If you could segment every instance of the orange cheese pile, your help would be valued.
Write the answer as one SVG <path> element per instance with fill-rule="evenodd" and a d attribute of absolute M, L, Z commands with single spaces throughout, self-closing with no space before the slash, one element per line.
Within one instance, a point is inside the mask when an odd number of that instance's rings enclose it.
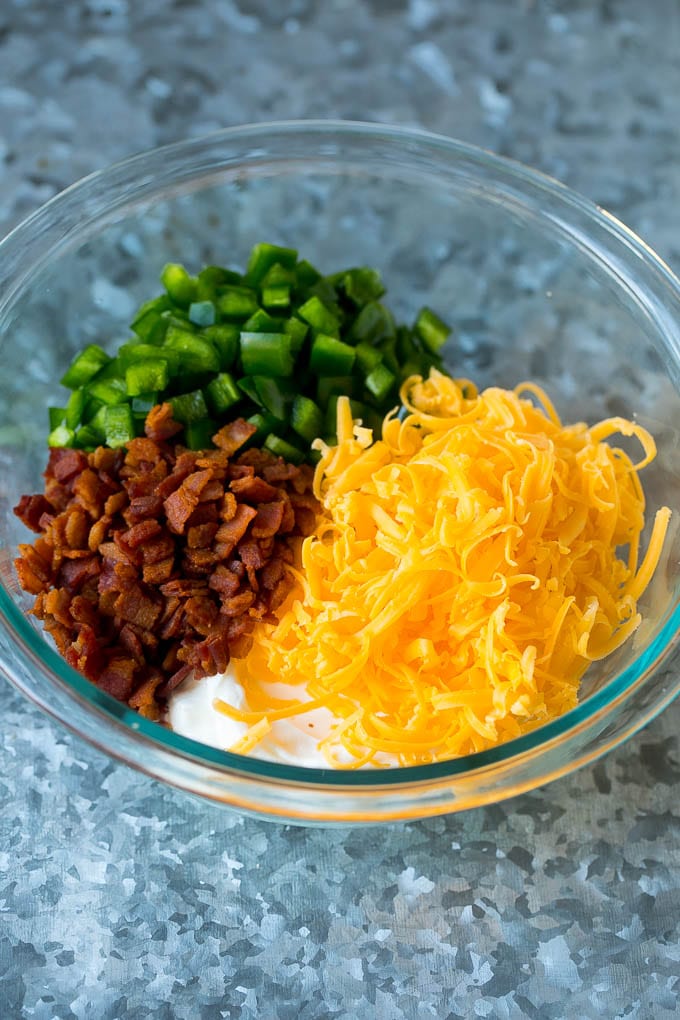
<path fill-rule="evenodd" d="M 275 720 L 323 705 L 331 709 L 338 723 L 320 745 L 334 768 L 379 764 L 384 754 L 407 766 L 464 755 L 506 741 L 575 706 L 579 681 L 590 661 L 606 656 L 630 636 L 641 620 L 635 605 L 656 567 L 671 512 L 665 507 L 657 513 L 645 557 L 638 563 L 645 504 L 637 472 L 656 455 L 654 440 L 642 427 L 617 417 L 594 425 L 562 425 L 547 397 L 531 383 L 510 391 L 492 387 L 479 394 L 472 384 L 433 372 L 427 382 L 413 376 L 400 394 L 408 413 L 404 421 L 388 415 L 381 442 L 352 420 L 347 399 L 339 401 L 337 447 L 317 443 L 322 455 L 314 481 L 324 509 L 314 534 L 303 543 L 295 587 L 276 624 L 263 626 L 237 674 L 245 689 L 249 712 L 217 703 L 222 712 L 252 725 L 242 747 L 250 751 Z M 605 440 L 615 433 L 638 437 L 644 456 L 638 464 Z M 262 685 L 277 681 L 300 686 L 300 701 L 278 701 L 266 695 Z"/>

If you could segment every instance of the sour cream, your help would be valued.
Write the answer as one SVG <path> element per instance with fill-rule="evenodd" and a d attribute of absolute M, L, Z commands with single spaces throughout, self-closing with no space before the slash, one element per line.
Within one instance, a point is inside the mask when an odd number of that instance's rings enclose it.
<path fill-rule="evenodd" d="M 174 691 L 169 699 L 167 721 L 175 732 L 210 746 L 228 750 L 246 733 L 248 725 L 229 718 L 214 705 L 218 699 L 238 709 L 248 710 L 245 692 L 234 668 L 230 666 L 225 673 L 196 680 L 190 677 Z M 328 709 L 317 707 L 299 715 L 274 721 L 270 731 L 250 752 L 250 756 L 258 759 L 312 768 L 329 768 L 329 763 L 318 744 L 332 733 L 338 722 Z M 300 689 L 286 684 L 275 683 L 267 685 L 266 692 L 276 699 L 296 699 L 300 697 Z M 341 748 L 335 748 L 334 753 L 340 761 L 350 764 L 352 758 Z M 381 754 L 378 759 L 382 765 L 398 765 L 395 756 Z"/>
<path fill-rule="evenodd" d="M 228 750 L 247 732 L 248 726 L 232 719 L 215 707 L 215 701 L 219 699 L 238 709 L 248 710 L 245 693 L 232 667 L 226 673 L 197 680 L 189 678 L 170 697 L 168 709 L 168 721 L 174 731 L 211 746 Z M 318 747 L 318 743 L 331 732 L 335 721 L 331 712 L 324 708 L 315 708 L 303 714 L 273 722 L 271 730 L 251 752 L 251 756 L 266 760 L 309 767 L 328 768 L 328 761 Z M 270 684 L 266 690 L 275 698 L 292 699 L 299 697 L 299 689 L 282 684 Z"/>

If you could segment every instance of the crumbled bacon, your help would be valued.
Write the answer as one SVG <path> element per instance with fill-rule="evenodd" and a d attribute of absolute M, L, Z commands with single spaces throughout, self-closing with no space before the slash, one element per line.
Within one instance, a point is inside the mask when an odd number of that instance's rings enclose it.
<path fill-rule="evenodd" d="M 32 612 L 41 620 L 68 662 L 96 684 L 149 718 L 159 718 L 162 701 L 185 677 L 225 671 L 230 659 L 248 654 L 256 621 L 270 618 L 291 589 L 292 539 L 311 530 L 318 506 L 311 492 L 312 469 L 289 464 L 261 449 L 237 453 L 255 429 L 242 419 L 224 426 L 215 437 L 216 449 L 192 452 L 172 440 L 179 430 L 168 403 L 151 409 L 145 424 L 145 437 L 132 440 L 123 451 L 100 447 L 92 453 L 60 448 L 50 450 L 43 495 L 23 496 L 14 513 L 39 536 L 32 545 L 20 545 L 16 567 L 21 587 L 36 597 Z"/>

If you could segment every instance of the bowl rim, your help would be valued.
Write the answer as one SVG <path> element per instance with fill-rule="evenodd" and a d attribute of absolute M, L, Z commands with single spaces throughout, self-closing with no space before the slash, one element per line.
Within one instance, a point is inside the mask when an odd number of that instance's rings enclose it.
<path fill-rule="evenodd" d="M 587 728 L 617 701 L 628 699 L 677 648 L 680 631 L 680 599 L 652 641 L 602 688 L 570 711 L 515 739 L 471 755 L 430 764 L 369 770 L 338 770 L 291 765 L 238 755 L 202 744 L 143 718 L 100 690 L 71 668 L 28 622 L 4 586 L 0 584 L 0 622 L 29 664 L 81 706 L 140 742 L 228 775 L 300 785 L 320 791 L 417 786 L 505 765 Z M 15 268 L 28 241 L 34 248 L 36 238 L 76 202 L 109 186 L 111 178 L 125 181 L 144 173 L 147 163 L 189 156 L 205 147 L 244 143 L 264 138 L 282 143 L 296 135 L 319 141 L 349 137 L 425 149 L 487 169 L 497 178 L 507 180 L 523 194 L 548 193 L 563 213 L 575 213 L 573 237 L 592 253 L 591 239 L 580 231 L 576 222 L 581 215 L 613 248 L 615 270 L 622 283 L 632 283 L 624 263 L 632 259 L 668 297 L 668 306 L 653 301 L 654 320 L 667 335 L 680 363 L 680 282 L 669 267 L 642 239 L 610 213 L 547 174 L 474 145 L 417 128 L 358 121 L 311 119 L 263 122 L 227 128 L 137 153 L 96 171 L 71 184 L 17 225 L 0 243 L 0 316 L 26 281 L 26 275 Z M 56 711 L 3 661 L 0 668 L 16 686 L 48 713 L 86 739 L 129 763 L 109 742 L 96 739 L 71 722 L 66 711 Z M 644 725 L 680 691 L 680 678 L 676 687 L 605 749 L 614 746 Z M 641 305 L 649 310 L 649 293 L 640 291 Z M 47 248 L 45 258 L 59 250 L 59 245 Z M 145 770 L 140 760 L 133 764 Z M 571 769 L 584 763 L 576 760 Z"/>

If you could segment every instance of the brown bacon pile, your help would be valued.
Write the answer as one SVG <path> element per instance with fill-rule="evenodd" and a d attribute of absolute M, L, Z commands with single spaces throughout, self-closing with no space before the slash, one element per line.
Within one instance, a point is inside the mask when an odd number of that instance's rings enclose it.
<path fill-rule="evenodd" d="M 45 494 L 22 497 L 14 513 L 39 536 L 33 544 L 20 545 L 16 568 L 22 588 L 37 597 L 32 612 L 41 620 L 68 662 L 98 686 L 152 719 L 160 715 L 159 703 L 191 672 L 198 677 L 225 671 L 231 657 L 247 655 L 255 622 L 268 619 L 290 591 L 291 538 L 312 532 L 319 506 L 311 493 L 312 469 L 295 466 L 260 450 L 237 452 L 256 430 L 241 418 L 221 429 L 213 439 L 217 448 L 193 453 L 171 441 L 180 427 L 172 420 L 170 404 L 152 409 L 145 423 L 146 437 L 132 440 L 123 451 L 100 447 L 90 454 L 72 449 L 52 449 L 45 475 Z"/>

